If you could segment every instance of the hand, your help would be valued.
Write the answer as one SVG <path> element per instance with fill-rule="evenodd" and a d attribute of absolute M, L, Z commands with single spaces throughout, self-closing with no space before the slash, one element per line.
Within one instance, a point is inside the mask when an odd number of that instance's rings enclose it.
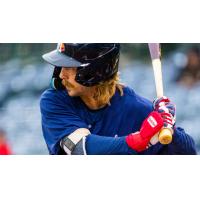
<path fill-rule="evenodd" d="M 148 144 L 150 143 L 150 139 L 155 135 L 162 129 L 164 121 L 160 113 L 154 111 L 150 113 L 150 114 L 144 121 L 139 132 L 133 133 L 127 136 L 126 138 L 126 142 L 129 147 L 138 152 L 144 151 L 144 150 L 148 148 Z"/>
<path fill-rule="evenodd" d="M 169 128 L 173 128 L 175 124 L 176 120 L 176 108 L 175 104 L 171 103 L 170 99 L 164 96 L 162 97 L 157 99 L 153 101 L 154 110 L 160 113 L 164 121 L 164 127 Z"/>

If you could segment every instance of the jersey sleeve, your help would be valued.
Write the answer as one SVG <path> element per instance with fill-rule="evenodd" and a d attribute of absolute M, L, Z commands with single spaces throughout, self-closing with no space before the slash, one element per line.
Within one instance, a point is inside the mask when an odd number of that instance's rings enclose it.
<path fill-rule="evenodd" d="M 177 129 L 176 127 L 173 135 L 173 139 L 172 142 L 168 145 L 163 145 L 159 143 L 155 145 L 154 145 L 147 150 L 141 153 L 143 155 L 195 155 L 197 154 L 196 150 L 195 143 L 191 136 L 186 133 L 185 132 L 183 128 L 178 127 Z"/>
<path fill-rule="evenodd" d="M 95 135 L 90 134 L 87 138 L 86 146 L 86 150 L 88 155 L 137 155 L 138 153 L 130 148 L 129 148 L 127 144 L 126 145 L 125 137 L 107 137 Z"/>
<path fill-rule="evenodd" d="M 173 140 L 171 144 L 168 145 L 168 154 L 173 154 L 171 153 L 178 155 L 193 155 L 197 154 L 196 150 L 195 143 L 191 136 L 190 136 L 186 133 L 185 133 L 184 129 L 183 129 L 179 127 L 177 128 L 176 128 L 173 136 Z"/>
<path fill-rule="evenodd" d="M 68 99 L 65 95 L 63 96 L 62 92 L 51 89 L 45 91 L 41 97 L 40 103 L 40 107 L 42 120 L 42 127 L 44 138 L 45 140 L 50 154 L 60 154 L 59 152 L 61 151 L 60 144 L 61 139 L 66 136 L 70 134 L 79 128 L 87 128 L 87 124 L 76 114 L 73 108 L 74 105 Z"/>

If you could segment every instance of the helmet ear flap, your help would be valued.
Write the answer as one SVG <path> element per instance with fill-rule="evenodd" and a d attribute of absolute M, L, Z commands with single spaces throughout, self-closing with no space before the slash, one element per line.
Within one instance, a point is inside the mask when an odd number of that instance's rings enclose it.
<path fill-rule="evenodd" d="M 55 67 L 54 70 L 51 81 L 51 84 L 50 84 L 53 89 L 57 90 L 61 90 L 65 89 L 65 88 L 62 83 L 62 81 L 59 76 L 62 68 L 58 67 Z"/>

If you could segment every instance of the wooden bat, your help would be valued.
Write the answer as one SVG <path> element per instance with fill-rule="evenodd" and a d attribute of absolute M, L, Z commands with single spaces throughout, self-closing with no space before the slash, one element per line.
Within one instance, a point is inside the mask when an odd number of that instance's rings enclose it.
<path fill-rule="evenodd" d="M 163 88 L 162 71 L 161 57 L 161 53 L 160 44 L 158 43 L 148 43 L 150 53 L 152 61 L 153 68 L 155 81 L 156 88 L 157 98 L 159 98 L 163 96 Z M 153 144 L 157 139 L 156 138 L 157 136 L 161 144 L 167 144 L 171 143 L 172 139 L 173 129 L 169 128 L 163 128 L 158 135 L 157 135 L 151 139 L 151 143 Z"/>

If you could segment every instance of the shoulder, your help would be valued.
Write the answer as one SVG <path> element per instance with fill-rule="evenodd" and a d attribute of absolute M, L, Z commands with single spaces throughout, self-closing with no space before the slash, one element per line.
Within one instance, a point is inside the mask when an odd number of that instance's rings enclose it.
<path fill-rule="evenodd" d="M 68 96 L 67 92 L 64 90 L 57 90 L 50 88 L 46 90 L 42 93 L 40 100 L 40 106 L 41 110 L 47 109 L 64 108 L 71 107 L 72 109 L 73 102 L 72 98 Z"/>
<path fill-rule="evenodd" d="M 41 97 L 41 101 L 47 100 L 51 100 L 53 101 L 61 99 L 59 100 L 61 100 L 68 96 L 66 92 L 63 90 L 57 90 L 50 88 L 46 90 L 42 93 Z"/>
<path fill-rule="evenodd" d="M 131 88 L 127 86 L 125 86 L 123 90 L 124 91 L 124 95 L 126 103 L 129 104 L 134 107 L 134 109 L 142 112 L 143 111 L 151 112 L 153 109 L 152 102 L 146 98 L 141 96 L 138 94 Z"/>
<path fill-rule="evenodd" d="M 119 113 L 124 113 L 122 114 L 124 115 L 120 114 L 123 118 L 127 120 L 131 120 L 131 122 L 133 125 L 133 130 L 131 131 L 136 131 L 140 129 L 141 125 L 144 120 L 149 114 L 153 109 L 152 102 L 145 98 L 137 94 L 132 88 L 125 86 L 124 85 L 123 92 L 123 96 L 121 96 L 115 106 L 116 111 L 117 110 L 120 110 Z M 134 124 L 133 122 L 134 120 Z"/>

